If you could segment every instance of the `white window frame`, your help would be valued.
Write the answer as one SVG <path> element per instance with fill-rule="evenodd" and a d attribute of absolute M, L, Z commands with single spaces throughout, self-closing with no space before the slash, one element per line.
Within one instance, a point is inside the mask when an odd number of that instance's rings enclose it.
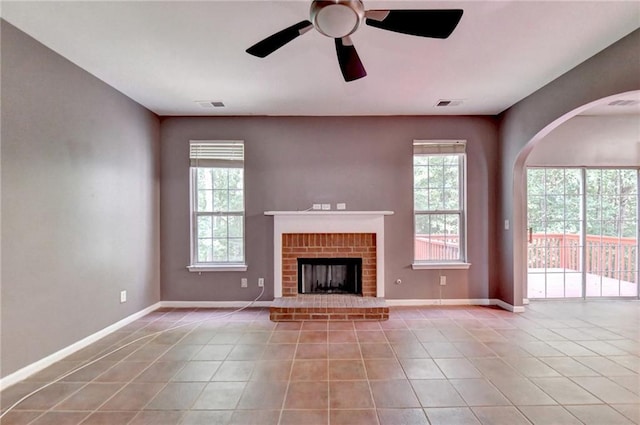
<path fill-rule="evenodd" d="M 189 144 L 190 160 L 190 181 L 189 185 L 190 201 L 190 265 L 186 268 L 192 272 L 227 271 L 246 271 L 248 267 L 246 263 L 246 229 L 245 222 L 246 208 L 244 182 L 244 141 L 234 140 L 191 140 Z M 198 236 L 197 219 L 201 216 L 242 216 L 242 249 L 243 257 L 241 261 L 200 262 L 198 258 Z M 241 168 L 243 176 L 243 200 L 242 211 L 224 211 L 202 212 L 197 211 L 198 194 L 197 179 L 197 168 Z"/>
<path fill-rule="evenodd" d="M 412 177 L 413 185 L 412 189 L 414 214 L 413 215 L 413 258 L 412 269 L 467 269 L 472 265 L 467 260 L 467 165 L 466 140 L 414 140 L 413 144 L 412 166 Z M 418 155 L 422 156 L 441 155 L 458 155 L 460 159 L 458 180 L 459 188 L 459 203 L 460 209 L 454 210 L 415 210 L 415 170 L 413 160 Z M 456 214 L 459 218 L 459 238 L 458 242 L 459 258 L 455 260 L 420 260 L 416 259 L 415 245 L 416 235 L 416 220 L 419 215 L 435 215 L 437 214 Z"/>

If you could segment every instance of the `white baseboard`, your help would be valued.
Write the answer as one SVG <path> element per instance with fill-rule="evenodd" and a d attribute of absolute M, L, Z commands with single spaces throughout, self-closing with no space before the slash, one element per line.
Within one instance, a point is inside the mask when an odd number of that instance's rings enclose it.
<path fill-rule="evenodd" d="M 3 390 L 19 382 L 74 353 L 82 349 L 104 337 L 120 329 L 138 319 L 160 308 L 239 308 L 248 305 L 249 301 L 161 301 L 127 317 L 99 331 L 17 371 L 0 379 L 0 390 Z M 524 306 L 514 306 L 498 299 L 387 299 L 386 303 L 390 306 L 434 306 L 475 305 L 496 305 L 508 311 L 517 313 L 525 311 Z M 257 301 L 251 304 L 257 307 L 268 307 L 272 305 L 272 301 Z"/>
<path fill-rule="evenodd" d="M 251 307 L 270 307 L 274 301 L 258 301 L 254 302 L 246 301 L 160 301 L 160 307 L 167 308 L 239 308 L 244 307 L 251 303 Z"/>
<path fill-rule="evenodd" d="M 386 299 L 387 305 L 392 306 L 437 306 L 444 305 L 448 306 L 461 305 L 491 305 L 490 300 L 488 299 Z"/>
<path fill-rule="evenodd" d="M 120 329 L 138 319 L 156 310 L 161 307 L 161 303 L 158 302 L 113 324 L 66 347 L 13 373 L 8 375 L 0 380 L 0 390 L 4 390 L 10 386 L 15 384 L 44 369 L 72 354 L 86 347 L 104 337 Z"/>
<path fill-rule="evenodd" d="M 392 306 L 444 306 L 467 305 L 480 305 L 484 306 L 495 305 L 510 312 L 519 313 L 525 311 L 523 306 L 514 306 L 498 299 L 386 299 L 387 305 Z"/>
<path fill-rule="evenodd" d="M 514 306 L 499 299 L 492 299 L 493 302 L 492 305 L 496 305 L 501 308 L 508 311 L 515 313 L 521 313 L 525 311 L 525 307 L 523 306 Z"/>

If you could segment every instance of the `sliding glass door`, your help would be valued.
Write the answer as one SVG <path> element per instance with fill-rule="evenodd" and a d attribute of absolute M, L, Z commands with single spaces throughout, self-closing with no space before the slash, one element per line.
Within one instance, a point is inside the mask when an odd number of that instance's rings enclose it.
<path fill-rule="evenodd" d="M 527 172 L 528 224 L 528 298 L 638 297 L 638 171 L 634 169 L 550 168 L 529 168 Z"/>

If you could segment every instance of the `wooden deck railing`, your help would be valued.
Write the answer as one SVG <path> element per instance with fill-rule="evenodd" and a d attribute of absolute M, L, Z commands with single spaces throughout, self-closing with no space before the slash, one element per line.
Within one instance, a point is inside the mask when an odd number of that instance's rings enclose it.
<path fill-rule="evenodd" d="M 457 236 L 446 236 L 422 235 L 416 235 L 414 244 L 415 250 L 415 260 L 455 260 L 459 259 L 459 245 Z"/>
<path fill-rule="evenodd" d="M 586 272 L 593 274 L 635 283 L 637 275 L 637 239 L 587 235 L 586 240 Z M 534 233 L 528 246 L 528 268 L 558 268 L 579 271 L 583 269 L 580 265 L 580 241 L 578 235 L 553 234 L 538 234 Z M 414 243 L 416 260 L 454 260 L 459 258 L 458 237 L 430 236 L 417 234 Z"/>
<path fill-rule="evenodd" d="M 586 264 L 584 268 L 588 273 L 635 283 L 637 274 L 636 260 L 637 256 L 637 238 L 622 238 L 592 235 L 586 235 Z M 551 234 L 539 234 L 533 233 L 528 247 L 528 268 L 560 268 L 578 271 L 582 271 L 580 253 L 580 240 L 579 235 Z"/>

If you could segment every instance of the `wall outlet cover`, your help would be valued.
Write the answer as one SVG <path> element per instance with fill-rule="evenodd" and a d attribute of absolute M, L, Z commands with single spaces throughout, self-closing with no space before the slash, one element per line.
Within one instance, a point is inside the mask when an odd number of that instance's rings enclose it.
<path fill-rule="evenodd" d="M 315 210 L 320 210 L 322 209 L 322 205 L 320 204 L 312 204 L 312 209 Z"/>
<path fill-rule="evenodd" d="M 446 286 L 446 276 L 440 276 L 440 280 L 439 282 L 441 286 Z"/>
<path fill-rule="evenodd" d="M 258 281 L 258 287 L 264 287 L 264 278 L 259 278 Z"/>
<path fill-rule="evenodd" d="M 247 278 L 241 278 L 241 287 L 244 288 L 248 287 L 248 282 Z"/>
<path fill-rule="evenodd" d="M 331 208 L 331 204 L 322 204 L 322 210 L 330 210 Z"/>
<path fill-rule="evenodd" d="M 336 209 L 339 210 L 346 210 L 346 203 L 337 203 L 336 205 Z"/>
<path fill-rule="evenodd" d="M 120 303 L 125 303 L 127 300 L 127 292 L 126 290 L 122 290 L 120 293 Z"/>

